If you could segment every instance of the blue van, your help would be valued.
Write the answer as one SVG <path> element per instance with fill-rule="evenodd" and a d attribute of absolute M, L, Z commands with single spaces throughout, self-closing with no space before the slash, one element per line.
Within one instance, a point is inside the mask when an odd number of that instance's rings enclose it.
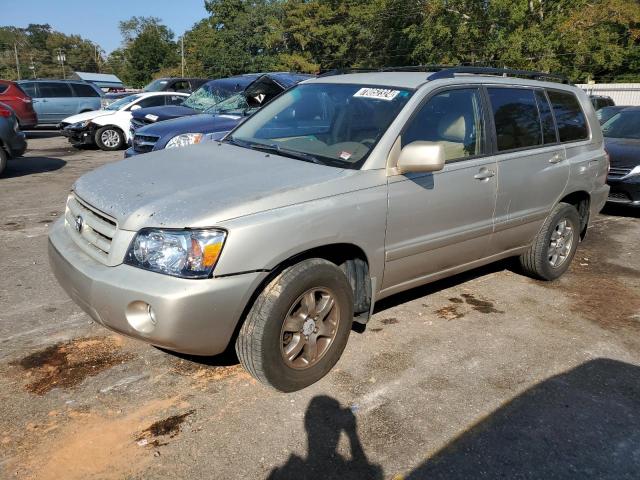
<path fill-rule="evenodd" d="M 97 86 L 88 82 L 72 80 L 24 80 L 16 82 L 33 100 L 33 107 L 37 114 L 39 125 L 48 124 L 46 125 L 57 124 L 65 118 L 79 113 L 101 109 L 101 100 L 103 93 Z"/>

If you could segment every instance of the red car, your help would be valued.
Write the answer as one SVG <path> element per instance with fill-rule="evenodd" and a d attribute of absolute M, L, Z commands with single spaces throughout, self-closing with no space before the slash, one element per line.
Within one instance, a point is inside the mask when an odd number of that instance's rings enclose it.
<path fill-rule="evenodd" d="M 0 102 L 10 107 L 14 112 L 19 121 L 19 125 L 22 130 L 34 127 L 38 122 L 37 115 L 33 107 L 32 101 L 31 97 L 24 92 L 15 82 L 4 80 L 0 80 Z"/>

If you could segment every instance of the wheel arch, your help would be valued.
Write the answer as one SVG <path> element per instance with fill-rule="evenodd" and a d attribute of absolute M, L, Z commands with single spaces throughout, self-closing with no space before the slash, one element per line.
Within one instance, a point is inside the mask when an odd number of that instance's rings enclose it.
<path fill-rule="evenodd" d="M 587 191 L 581 190 L 577 190 L 566 195 L 559 201 L 562 203 L 566 203 L 574 206 L 578 213 L 580 220 L 580 237 L 582 241 L 585 237 L 590 217 L 590 212 L 591 196 Z"/>

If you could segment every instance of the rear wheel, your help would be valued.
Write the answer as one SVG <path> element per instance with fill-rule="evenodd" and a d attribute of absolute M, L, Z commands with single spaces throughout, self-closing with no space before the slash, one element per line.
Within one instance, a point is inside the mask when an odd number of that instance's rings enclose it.
<path fill-rule="evenodd" d="M 520 262 L 525 272 L 531 276 L 544 280 L 553 280 L 564 274 L 569 267 L 575 254 L 580 237 L 580 217 L 574 206 L 564 203 L 560 203 L 554 209 L 544 223 L 529 250 L 520 257 Z"/>
<path fill-rule="evenodd" d="M 240 331 L 236 344 L 236 351 L 242 364 L 248 372 L 261 382 L 281 391 L 288 392 L 301 389 L 321 379 L 337 362 L 346 346 L 353 319 L 353 296 L 352 289 L 343 271 L 333 263 L 322 259 L 308 259 L 288 268 L 269 283 L 256 299 Z"/>
<path fill-rule="evenodd" d="M 1 176 L 6 168 L 8 159 L 8 155 L 7 153 L 2 146 L 1 144 L 0 147 L 0 174 Z"/>
<path fill-rule="evenodd" d="M 95 142 L 101 150 L 109 151 L 120 150 L 124 146 L 125 142 L 124 134 L 117 127 L 111 126 L 106 126 L 97 130 L 95 137 Z"/>

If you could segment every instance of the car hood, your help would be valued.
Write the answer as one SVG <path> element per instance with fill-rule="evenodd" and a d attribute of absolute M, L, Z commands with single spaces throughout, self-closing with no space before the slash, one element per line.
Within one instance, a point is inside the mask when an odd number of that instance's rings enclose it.
<path fill-rule="evenodd" d="M 226 220 L 373 186 L 372 181 L 380 182 L 380 175 L 371 175 L 372 171 L 348 170 L 305 162 L 226 144 L 207 143 L 182 148 L 158 151 L 106 165 L 78 179 L 74 186 L 75 193 L 90 205 L 116 219 L 120 229 L 136 231 L 143 227 L 192 228 L 215 226 Z"/>
<path fill-rule="evenodd" d="M 101 116 L 113 114 L 113 111 L 99 110 L 85 112 L 78 114 L 66 118 L 61 122 L 71 124 L 88 120 L 93 120 L 93 119 Z"/>
<path fill-rule="evenodd" d="M 611 166 L 622 168 L 632 168 L 640 164 L 640 139 L 605 138 L 605 148 L 610 157 Z"/>
<path fill-rule="evenodd" d="M 148 125 L 137 130 L 135 134 L 144 135 L 151 135 L 160 137 L 173 136 L 185 133 L 202 133 L 204 134 L 230 130 L 238 124 L 243 117 L 239 116 L 225 115 L 199 114 L 190 116 L 168 120 Z"/>
<path fill-rule="evenodd" d="M 146 119 L 156 117 L 158 118 L 152 121 L 157 122 L 190 115 L 195 115 L 201 113 L 189 107 L 178 105 L 167 105 L 169 106 L 152 107 L 144 108 L 133 111 L 133 118 L 138 119 Z M 146 117 L 149 115 L 153 117 Z"/>

